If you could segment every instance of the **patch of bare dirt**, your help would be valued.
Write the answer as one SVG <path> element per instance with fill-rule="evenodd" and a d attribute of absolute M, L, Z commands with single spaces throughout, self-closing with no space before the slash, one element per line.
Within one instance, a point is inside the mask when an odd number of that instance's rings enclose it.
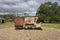
<path fill-rule="evenodd" d="M 60 30 L 51 28 L 41 28 L 44 30 L 16 30 L 13 28 L 3 28 L 5 29 L 0 29 L 0 40 L 60 40 Z"/>

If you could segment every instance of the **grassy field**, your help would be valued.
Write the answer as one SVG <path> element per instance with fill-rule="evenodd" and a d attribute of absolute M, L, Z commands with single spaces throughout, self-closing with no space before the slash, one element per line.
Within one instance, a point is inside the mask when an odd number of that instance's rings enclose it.
<path fill-rule="evenodd" d="M 14 23 L 12 22 L 5 22 L 7 23 L 0 24 L 0 28 L 5 28 L 10 27 L 14 27 Z"/>
<path fill-rule="evenodd" d="M 53 24 L 47 23 L 43 23 L 41 27 L 51 28 L 55 28 L 60 29 L 60 24 Z M 12 27 L 14 27 L 14 23 L 12 22 L 6 22 L 8 23 L 0 24 L 0 28 Z"/>
<path fill-rule="evenodd" d="M 44 24 L 43 22 L 42 27 L 51 28 L 55 28 L 60 29 L 60 24 L 54 24 L 48 23 Z"/>

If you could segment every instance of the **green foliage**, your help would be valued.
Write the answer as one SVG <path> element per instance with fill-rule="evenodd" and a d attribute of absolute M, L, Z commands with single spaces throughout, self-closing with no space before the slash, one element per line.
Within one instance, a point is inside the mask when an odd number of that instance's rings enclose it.
<path fill-rule="evenodd" d="M 7 20 L 5 21 L 10 21 L 10 22 L 14 21 L 14 19 L 18 17 L 19 16 L 17 16 L 13 14 L 10 14 L 2 16 Z"/>
<path fill-rule="evenodd" d="M 36 15 L 39 17 L 38 22 L 41 22 L 39 21 L 46 23 L 60 23 L 60 6 L 57 6 L 57 2 L 52 3 L 50 2 L 46 2 L 48 3 L 41 4 L 41 5 L 38 9 Z"/>
<path fill-rule="evenodd" d="M 25 13 L 24 12 L 24 16 L 29 16 L 29 14 Z"/>

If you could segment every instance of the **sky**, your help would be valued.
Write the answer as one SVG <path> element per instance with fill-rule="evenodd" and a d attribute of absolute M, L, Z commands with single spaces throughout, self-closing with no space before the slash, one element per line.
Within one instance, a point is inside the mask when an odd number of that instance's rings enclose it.
<path fill-rule="evenodd" d="M 12 12 L 17 12 L 19 14 L 23 15 L 25 13 L 29 13 L 31 15 L 35 15 L 36 12 L 38 8 L 41 4 L 42 3 L 47 2 L 49 0 L 4 0 L 0 0 L 0 14 L 6 14 Z M 58 2 L 58 5 L 60 5 L 60 0 L 50 0 L 49 1 L 54 2 Z"/>

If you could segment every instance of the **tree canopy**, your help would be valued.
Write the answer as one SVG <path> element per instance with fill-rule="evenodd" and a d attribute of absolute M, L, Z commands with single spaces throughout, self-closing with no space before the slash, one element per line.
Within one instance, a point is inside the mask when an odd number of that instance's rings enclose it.
<path fill-rule="evenodd" d="M 37 22 L 41 22 L 48 23 L 60 23 L 60 6 L 57 5 L 57 2 L 51 3 L 53 2 L 47 2 L 42 4 L 41 4 L 37 11 L 36 16 L 37 14 L 38 18 Z"/>

